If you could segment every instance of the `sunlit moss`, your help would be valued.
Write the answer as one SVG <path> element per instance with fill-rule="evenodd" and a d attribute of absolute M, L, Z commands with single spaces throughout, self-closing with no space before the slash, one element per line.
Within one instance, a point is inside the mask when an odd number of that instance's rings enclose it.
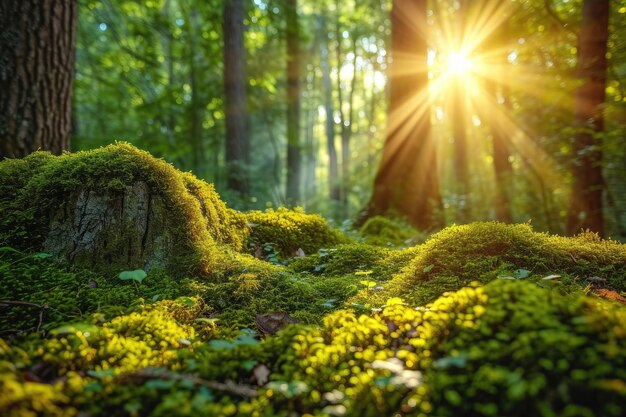
<path fill-rule="evenodd" d="M 421 243 L 425 240 L 426 236 L 416 230 L 409 224 L 398 219 L 392 219 L 381 216 L 375 216 L 370 218 L 363 224 L 359 230 L 360 235 L 362 236 L 365 243 L 381 246 L 390 246 L 395 247 L 410 246 Z"/>
<path fill-rule="evenodd" d="M 322 217 L 312 214 L 305 214 L 301 209 L 291 210 L 281 207 L 276 210 L 270 209 L 266 211 L 255 211 L 244 213 L 251 229 L 250 246 L 252 251 L 265 255 L 274 249 L 282 257 L 287 258 L 296 256 L 299 248 L 306 254 L 313 253 L 324 247 L 330 247 L 346 240 L 338 231 L 332 229 Z M 265 245 L 270 245 L 266 250 Z"/>
<path fill-rule="evenodd" d="M 623 416 L 623 381 L 626 377 L 626 310 L 622 306 L 579 295 L 564 296 L 545 290 L 530 282 L 499 280 L 482 287 L 472 287 L 445 294 L 426 307 L 412 308 L 398 299 L 390 299 L 386 307 L 365 316 L 342 310 L 327 315 L 320 327 L 295 325 L 260 342 L 249 333 L 242 333 L 230 340 L 198 342 L 191 327 L 174 320 L 173 315 L 187 321 L 204 311 L 197 299 L 169 301 L 87 328 L 74 326 L 60 329 L 43 342 L 29 341 L 33 363 L 43 358 L 63 376 L 52 384 L 30 385 L 16 369 L 29 367 L 29 363 L 2 368 L 0 379 L 3 389 L 14 394 L 7 406 L 15 415 L 26 414 L 45 401 L 52 411 L 87 412 L 93 416 L 147 414 L 175 416 L 210 415 L 288 415 L 294 408 L 302 415 L 332 416 L 337 414 L 370 416 L 402 414 L 432 416 L 482 415 L 539 416 L 564 415 Z M 11 348 L 0 342 L 3 357 Z M 259 367 L 266 369 L 265 374 L 254 371 Z M 261 374 L 261 383 L 253 383 Z"/>
<path fill-rule="evenodd" d="M 626 290 L 626 246 L 617 242 L 599 239 L 596 234 L 586 234 L 572 238 L 556 236 L 534 232 L 529 225 L 509 225 L 493 222 L 449 227 L 434 235 L 424 244 L 419 247 L 415 257 L 402 272 L 396 275 L 380 292 L 362 295 L 373 303 L 382 303 L 389 297 L 402 296 L 417 304 L 423 304 L 435 299 L 444 292 L 456 290 L 476 280 L 485 283 L 500 276 L 516 278 L 515 271 L 520 270 L 528 271 L 528 279 L 536 280 L 548 275 L 561 275 L 560 279 L 544 285 L 560 286 L 565 290 L 571 287 L 582 288 L 588 285 L 587 278 L 598 277 L 605 281 L 605 285 L 621 291 Z"/>

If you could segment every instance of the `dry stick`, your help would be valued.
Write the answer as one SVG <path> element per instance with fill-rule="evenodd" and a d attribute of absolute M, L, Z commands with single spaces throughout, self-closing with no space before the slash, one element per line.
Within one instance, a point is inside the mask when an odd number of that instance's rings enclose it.
<path fill-rule="evenodd" d="M 40 310 L 39 316 L 39 320 L 36 330 L 38 333 L 43 323 L 43 319 L 44 311 L 49 308 L 48 304 L 43 305 L 27 302 L 22 301 L 0 300 L 0 306 L 22 306 L 39 308 Z"/>
<path fill-rule="evenodd" d="M 148 368 L 125 376 L 122 380 L 136 379 L 145 380 L 159 379 L 163 380 L 184 381 L 184 380 L 189 381 L 195 385 L 204 386 L 217 391 L 228 392 L 246 398 L 251 398 L 257 396 L 257 390 L 247 385 L 240 385 L 231 380 L 228 380 L 223 383 L 214 381 L 208 381 L 192 375 L 182 375 L 170 372 L 160 372 Z"/>

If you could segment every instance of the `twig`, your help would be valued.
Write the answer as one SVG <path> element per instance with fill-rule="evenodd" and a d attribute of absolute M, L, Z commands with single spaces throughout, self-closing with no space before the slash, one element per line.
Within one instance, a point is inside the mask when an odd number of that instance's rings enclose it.
<path fill-rule="evenodd" d="M 35 331 L 39 332 L 41 327 L 43 323 L 44 313 L 49 307 L 47 303 L 42 305 L 23 301 L 0 300 L 0 306 L 22 306 L 39 308 L 40 310 L 39 315 L 39 319 L 38 324 Z"/>
<path fill-rule="evenodd" d="M 192 375 L 177 374 L 168 370 L 155 368 L 147 368 L 137 372 L 123 376 L 121 382 L 134 379 L 145 380 L 157 379 L 175 381 L 189 381 L 195 385 L 204 386 L 213 390 L 226 392 L 240 396 L 244 398 L 251 398 L 257 396 L 257 390 L 247 385 L 240 385 L 229 379 L 224 383 L 213 381 L 208 381 Z"/>

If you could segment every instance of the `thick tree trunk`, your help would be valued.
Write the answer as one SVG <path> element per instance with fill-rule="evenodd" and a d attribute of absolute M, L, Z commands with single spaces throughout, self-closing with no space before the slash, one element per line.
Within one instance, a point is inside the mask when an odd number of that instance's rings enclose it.
<path fill-rule="evenodd" d="M 574 234 L 583 229 L 589 229 L 602 235 L 604 231 L 603 202 L 604 181 L 602 171 L 602 141 L 598 134 L 604 131 L 603 105 L 605 100 L 607 61 L 606 57 L 607 47 L 610 0 L 585 0 L 583 4 L 581 28 L 579 36 L 578 57 L 578 75 L 584 83 L 576 90 L 574 117 L 576 126 L 580 129 L 573 139 L 573 154 L 572 173 L 574 178 L 567 224 L 568 233 Z"/>
<path fill-rule="evenodd" d="M 387 136 L 380 166 L 375 179 L 373 195 L 365 217 L 394 211 L 405 216 L 415 226 L 422 229 L 429 229 L 443 226 L 443 206 L 439 188 L 439 181 L 435 147 L 430 134 L 430 104 L 428 96 L 427 41 L 427 0 L 394 0 L 392 11 L 392 37 L 391 52 L 393 60 L 390 67 L 390 102 L 388 114 Z"/>
<path fill-rule="evenodd" d="M 247 120 L 247 104 L 246 81 L 244 35 L 245 0 L 229 0 L 224 3 L 223 18 L 224 46 L 224 76 L 226 109 L 226 151 L 227 187 L 245 196 L 249 194 L 248 166 L 249 158 L 249 144 Z"/>
<path fill-rule="evenodd" d="M 0 5 L 0 157 L 22 157 L 38 149 L 48 150 L 57 155 L 69 148 L 70 133 L 72 126 L 71 109 L 75 56 L 76 0 L 1 0 Z"/>
<path fill-rule="evenodd" d="M 287 50 L 287 191 L 286 196 L 289 204 L 297 204 L 301 198 L 300 188 L 301 178 L 300 110 L 300 68 L 301 64 L 300 45 L 300 34 L 297 10 L 297 0 L 287 0 L 286 4 Z"/>

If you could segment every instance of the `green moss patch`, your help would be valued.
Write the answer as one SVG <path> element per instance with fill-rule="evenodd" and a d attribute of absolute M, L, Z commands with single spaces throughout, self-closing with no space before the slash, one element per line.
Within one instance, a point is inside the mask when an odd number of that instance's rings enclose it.
<path fill-rule="evenodd" d="M 45 404 L 48 415 L 71 415 L 85 412 L 95 416 L 120 415 L 192 416 L 200 414 L 254 416 L 316 415 L 321 416 L 352 415 L 370 416 L 389 415 L 441 416 L 475 415 L 498 416 L 622 416 L 626 393 L 622 385 L 626 377 L 626 308 L 580 295 L 565 296 L 521 281 L 495 281 L 484 287 L 465 288 L 443 296 L 425 308 L 413 308 L 394 298 L 384 309 L 364 316 L 343 310 L 327 315 L 321 327 L 294 325 L 261 341 L 249 330 L 227 339 L 202 338 L 184 321 L 196 316 L 195 309 L 184 312 L 182 321 L 173 318 L 172 304 L 160 304 L 101 323 L 62 326 L 43 341 L 32 340 L 13 347 L 0 340 L 0 389 L 11 396 L 0 396 L 3 408 L 8 415 L 34 413 Z"/>
<path fill-rule="evenodd" d="M 419 305 L 432 301 L 445 292 L 457 290 L 473 281 L 488 282 L 494 279 L 527 279 L 537 281 L 546 286 L 562 286 L 566 292 L 568 287 L 583 288 L 598 280 L 608 287 L 620 291 L 626 291 L 626 246 L 617 242 L 599 239 L 595 234 L 589 233 L 570 238 L 534 232 L 529 225 L 507 225 L 494 222 L 449 227 L 431 237 L 425 244 L 421 245 L 415 257 L 402 272 L 398 274 L 379 292 L 369 292 L 365 298 L 375 303 L 383 303 L 387 298 L 401 296 Z M 558 275 L 554 279 L 542 280 L 552 275 Z"/>
<path fill-rule="evenodd" d="M 399 247 L 410 246 L 421 243 L 425 240 L 426 236 L 416 230 L 408 223 L 398 219 L 393 219 L 381 216 L 375 216 L 370 218 L 363 224 L 359 230 L 364 242 L 368 244 L 381 246 L 394 247 Z"/>
<path fill-rule="evenodd" d="M 298 255 L 298 250 L 302 250 L 306 254 L 316 253 L 319 249 L 334 246 L 347 240 L 337 231 L 332 229 L 321 216 L 305 213 L 300 209 L 290 210 L 282 207 L 276 210 L 270 209 L 266 211 L 255 211 L 244 213 L 251 229 L 249 241 L 250 250 L 260 257 L 273 255 L 285 258 L 290 258 Z"/>

